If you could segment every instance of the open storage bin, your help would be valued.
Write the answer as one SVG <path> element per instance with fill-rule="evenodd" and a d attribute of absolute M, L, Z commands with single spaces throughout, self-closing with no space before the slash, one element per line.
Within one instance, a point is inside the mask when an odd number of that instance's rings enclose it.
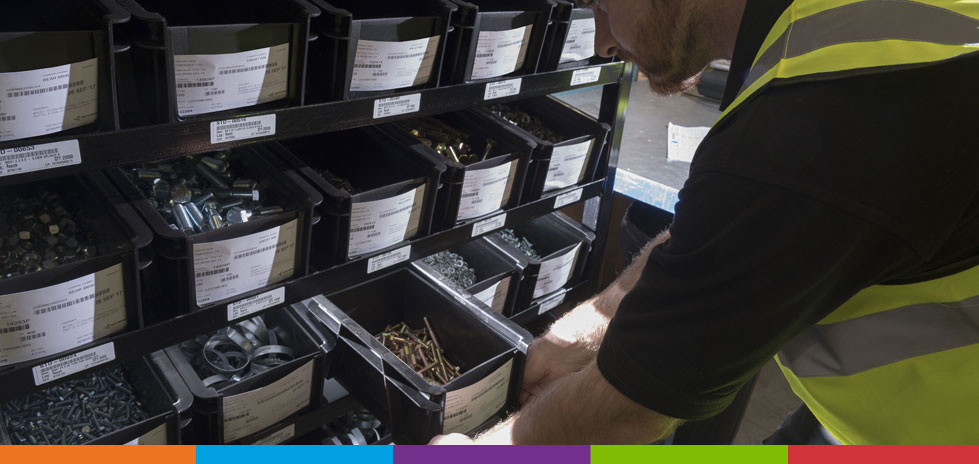
<path fill-rule="evenodd" d="M 487 159 L 467 165 L 443 156 L 410 134 L 410 130 L 419 123 L 413 120 L 383 125 L 379 128 L 405 146 L 441 160 L 446 166 L 438 196 L 433 223 L 433 229 L 441 230 L 450 229 L 459 224 L 472 221 L 519 205 L 530 161 L 535 145 L 525 138 L 516 136 L 497 121 L 482 114 L 471 111 L 461 111 L 432 117 L 441 122 L 470 135 L 469 141 L 475 153 L 484 153 L 489 139 L 496 142 Z"/>
<path fill-rule="evenodd" d="M 607 124 L 598 121 L 577 109 L 553 97 L 547 96 L 537 98 L 507 103 L 506 105 L 540 118 L 544 125 L 564 138 L 560 143 L 554 143 L 540 139 L 519 127 L 492 113 L 488 106 L 481 109 L 504 124 L 512 131 L 537 144 L 523 195 L 523 203 L 540 199 L 543 195 L 592 181 L 595 177 L 610 128 Z"/>
<path fill-rule="evenodd" d="M 525 237 L 530 241 L 541 258 L 537 259 L 527 256 L 494 233 L 486 237 L 492 244 L 512 258 L 520 261 L 524 271 L 515 306 L 514 313 L 519 313 L 528 308 L 538 300 L 561 290 L 565 285 L 578 283 L 584 273 L 587 259 L 595 238 L 595 234 L 558 211 L 532 220 L 513 228 L 518 237 Z"/>
<path fill-rule="evenodd" d="M 460 287 L 444 276 L 434 267 L 421 260 L 415 261 L 413 264 L 421 274 L 430 279 L 436 280 L 463 296 L 472 296 L 494 311 L 508 316 L 512 313 L 518 292 L 523 270 L 520 266 L 521 262 L 503 252 L 488 242 L 486 238 L 479 238 L 448 250 L 461 256 L 475 272 L 476 278 L 474 283 L 467 287 Z"/>
<path fill-rule="evenodd" d="M 354 258 L 398 246 L 411 239 L 427 235 L 430 231 L 440 177 L 446 166 L 438 159 L 412 151 L 374 128 L 364 128 L 301 138 L 270 145 L 283 162 L 282 169 L 300 171 L 322 194 L 324 201 L 318 211 L 322 221 L 314 228 L 313 267 L 323 268 Z M 331 183 L 322 175 L 325 170 L 348 181 L 361 191 L 353 194 Z"/>
<path fill-rule="evenodd" d="M 3 256 L 8 260 L 21 250 L 25 250 L 17 259 L 22 261 L 30 255 L 36 267 L 66 261 L 46 269 L 0 279 L 0 367 L 55 355 L 126 330 L 142 327 L 142 314 L 138 273 L 140 250 L 149 246 L 153 235 L 131 207 L 121 200 L 102 175 L 96 172 L 87 174 L 29 183 L 0 189 L 0 229 L 4 247 Z M 87 258 L 76 250 L 86 243 L 98 251 Z M 42 200 L 44 192 L 56 193 L 61 199 Z M 20 205 L 13 198 L 31 198 Z M 43 235 L 43 248 L 35 238 Z M 59 207 L 68 212 L 60 215 Z"/>
<path fill-rule="evenodd" d="M 446 291 L 437 284 L 422 277 L 410 269 L 402 269 L 326 297 L 320 296 L 294 306 L 299 310 L 306 309 L 323 325 L 338 336 L 337 355 L 330 372 L 391 430 L 395 443 L 424 444 L 437 434 L 456 432 L 469 433 L 488 427 L 517 407 L 524 362 L 531 338 L 528 333 L 500 315 L 486 311 Z M 461 375 L 442 386 L 429 383 L 374 338 L 387 326 L 403 321 L 413 328 L 425 327 L 424 317 L 428 319 L 448 360 L 461 368 Z"/>
<path fill-rule="evenodd" d="M 595 45 L 596 24 L 594 11 L 590 8 L 575 8 L 573 0 L 553 0 L 556 4 L 546 39 L 538 72 L 553 71 L 585 66 L 602 64 L 611 62 L 615 58 L 605 58 L 596 54 Z"/>
<path fill-rule="evenodd" d="M 198 117 L 212 118 L 216 116 L 302 105 L 303 100 L 306 56 L 308 47 L 310 19 L 318 15 L 320 10 L 304 0 L 212 0 L 205 2 L 189 0 L 118 0 L 132 15 L 132 19 L 122 30 L 125 38 L 132 42 L 132 48 L 119 59 L 120 83 L 120 102 L 124 125 L 128 126 L 170 122 Z"/>
<path fill-rule="evenodd" d="M 157 208 L 154 200 L 146 197 L 128 171 L 119 167 L 105 172 L 145 220 L 155 235 L 153 264 L 144 271 L 143 280 L 145 288 L 147 312 L 152 314 L 155 323 L 183 313 L 238 297 L 249 292 L 269 287 L 291 278 L 304 276 L 308 270 L 310 234 L 314 220 L 313 209 L 323 201 L 321 195 L 295 173 L 281 171 L 269 160 L 272 156 L 264 144 L 233 149 L 231 160 L 232 169 L 242 176 L 259 181 L 264 204 L 282 206 L 283 212 L 259 216 L 255 215 L 247 222 L 213 230 L 191 234 L 172 228 Z"/>
<path fill-rule="evenodd" d="M 287 346 L 295 352 L 292 360 L 236 382 L 223 382 L 207 386 L 180 344 L 165 349 L 175 368 L 180 380 L 188 386 L 194 397 L 193 406 L 192 435 L 196 444 L 221 444 L 241 442 L 305 411 L 318 408 L 322 400 L 322 379 L 327 368 L 325 351 L 329 352 L 331 347 L 324 347 L 321 333 L 311 333 L 305 324 L 299 321 L 288 306 L 265 312 L 264 320 L 268 330 L 276 330 L 278 344 Z M 229 325 L 240 335 L 245 333 L 245 329 Z"/>
<path fill-rule="evenodd" d="M 473 82 L 505 76 L 531 74 L 536 71 L 554 4 L 552 0 L 453 0 L 460 6 L 453 22 L 454 29 L 448 53 L 447 68 L 448 78 L 455 84 Z"/>
<path fill-rule="evenodd" d="M 313 20 L 312 27 L 318 39 L 310 44 L 308 93 L 313 101 L 334 101 L 387 94 L 395 92 L 437 87 L 440 80 L 443 58 L 450 29 L 451 17 L 458 7 L 447 0 L 416 0 L 408 2 L 400 0 L 312 0 L 322 11 L 322 15 Z"/>
<path fill-rule="evenodd" d="M 68 134 L 111 130 L 119 127 L 115 86 L 115 55 L 124 48 L 115 46 L 113 27 L 129 20 L 129 14 L 111 0 L 82 0 L 70 2 L 46 0 L 6 4 L 7 11 L 0 18 L 0 99 L 5 100 L 0 115 L 0 142 L 64 132 Z"/>

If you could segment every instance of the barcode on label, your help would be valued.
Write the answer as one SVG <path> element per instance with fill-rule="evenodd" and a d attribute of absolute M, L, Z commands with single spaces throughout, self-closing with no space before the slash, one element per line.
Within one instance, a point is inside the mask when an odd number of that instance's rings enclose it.
<path fill-rule="evenodd" d="M 283 286 L 269 291 L 228 305 L 228 321 L 230 322 L 242 317 L 248 316 L 264 309 L 283 303 L 284 301 L 285 292 Z"/>
<path fill-rule="evenodd" d="M 46 332 L 41 332 L 33 334 L 32 334 L 20 337 L 20 342 L 25 342 L 30 341 L 36 339 L 42 338 L 46 336 Z"/>
<path fill-rule="evenodd" d="M 218 130 L 237 130 L 255 127 L 261 126 L 262 122 L 260 121 L 253 121 L 251 122 L 241 123 L 227 124 L 223 125 L 219 124 L 218 126 Z"/>
<path fill-rule="evenodd" d="M 234 74 L 253 71 L 268 68 L 273 68 L 277 66 L 277 62 L 263 64 L 247 67 L 237 68 L 224 70 L 220 71 L 220 75 Z"/>
<path fill-rule="evenodd" d="M 396 210 L 394 210 L 383 213 L 378 216 L 381 218 L 385 218 L 399 214 L 403 213 L 412 209 L 412 205 L 409 205 Z"/>
<path fill-rule="evenodd" d="M 380 64 L 365 64 L 355 63 L 353 68 L 362 69 L 379 69 L 383 66 Z"/>
<path fill-rule="evenodd" d="M 274 250 L 280 245 L 278 244 L 275 244 L 245 252 L 234 255 L 233 260 L 239 260 L 251 256 L 269 251 Z"/>
<path fill-rule="evenodd" d="M 39 145 L 31 145 L 4 149 L 0 149 L 0 176 L 4 176 L 80 164 L 81 160 L 78 140 L 69 140 Z"/>
<path fill-rule="evenodd" d="M 57 155 L 60 151 L 56 148 L 52 148 L 50 149 L 44 149 L 35 151 L 31 151 L 20 153 L 8 155 L 0 156 L 0 162 L 16 161 L 31 158 L 37 156 Z"/>
<path fill-rule="evenodd" d="M 245 118 L 217 121 L 212 121 L 210 125 L 211 144 L 275 135 L 276 131 L 276 115 L 271 114 L 269 115 L 262 115 Z"/>
<path fill-rule="evenodd" d="M 114 343 L 110 342 L 87 350 L 69 355 L 50 362 L 33 367 L 32 371 L 36 386 L 38 386 L 111 361 L 115 359 Z"/>
<path fill-rule="evenodd" d="M 365 226 L 353 228 L 349 229 L 351 233 L 357 233 L 372 230 L 376 227 L 374 225 L 368 225 L 370 226 Z"/>
<path fill-rule="evenodd" d="M 480 54 L 477 54 L 476 57 L 479 58 L 488 58 L 493 56 L 493 54 L 491 53 L 484 53 Z"/>
<path fill-rule="evenodd" d="M 35 316 L 37 316 L 48 313 L 54 311 L 66 308 L 91 300 L 95 298 L 95 294 L 90 294 L 74 300 L 69 301 L 54 305 L 51 305 L 37 309 L 34 312 Z"/>
<path fill-rule="evenodd" d="M 488 232 L 502 228 L 506 223 L 507 213 L 503 213 L 498 215 L 478 222 L 474 224 L 471 236 L 474 237 L 484 234 Z"/>
<path fill-rule="evenodd" d="M 444 418 L 449 419 L 450 419 L 461 416 L 469 412 L 466 408 L 456 412 L 448 415 Z"/>
<path fill-rule="evenodd" d="M 214 86 L 214 81 L 209 81 L 207 82 L 201 82 L 181 83 L 177 83 L 177 88 L 193 88 L 210 87 Z"/>
<path fill-rule="evenodd" d="M 407 261 L 410 257 L 411 245 L 407 245 L 407 246 L 385 253 L 373 257 L 368 259 L 367 272 L 369 274 L 388 267 Z"/>
<path fill-rule="evenodd" d="M 30 324 L 22 324 L 20 325 L 2 328 L 0 328 L 0 335 L 27 330 L 30 328 Z"/>
<path fill-rule="evenodd" d="M 8 116 L 0 116 L 0 122 L 17 120 L 16 119 L 16 115 L 12 115 Z"/>
<path fill-rule="evenodd" d="M 7 98 L 12 98 L 26 96 L 37 95 L 65 89 L 69 88 L 69 84 L 60 84 L 62 85 L 53 86 L 45 88 L 41 88 L 37 89 L 7 92 Z"/>
<path fill-rule="evenodd" d="M 225 94 L 225 90 L 217 90 L 213 91 L 205 92 L 205 96 L 208 96 L 221 95 Z"/>
<path fill-rule="evenodd" d="M 238 279 L 240 277 L 238 274 L 234 274 L 226 277 L 222 277 L 220 280 L 222 284 L 223 283 Z"/>
<path fill-rule="evenodd" d="M 466 193 L 461 195 L 461 198 L 470 198 L 478 196 L 481 193 L 477 191 L 477 192 Z"/>
<path fill-rule="evenodd" d="M 219 268 L 207 271 L 204 271 L 196 273 L 196 278 L 201 278 L 220 274 L 228 272 L 231 270 L 227 267 L 222 267 L 224 268 Z"/>

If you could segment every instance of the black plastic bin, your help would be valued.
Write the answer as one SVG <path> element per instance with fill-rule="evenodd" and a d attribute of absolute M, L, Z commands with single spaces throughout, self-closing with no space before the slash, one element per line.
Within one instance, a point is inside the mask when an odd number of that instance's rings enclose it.
<path fill-rule="evenodd" d="M 486 80 L 506 76 L 533 74 L 537 69 L 554 4 L 553 0 L 452 0 L 460 6 L 453 20 L 454 27 L 446 63 L 446 79 L 455 84 Z"/>
<path fill-rule="evenodd" d="M 87 174 L 30 183 L 1 189 L 0 194 L 29 198 L 41 191 L 60 192 L 68 210 L 85 213 L 73 215 L 81 228 L 90 233 L 99 253 L 94 256 L 40 271 L 0 280 L 0 327 L 0 365 L 4 366 L 55 355 L 105 337 L 143 326 L 139 278 L 139 253 L 151 243 L 152 234 L 132 208 L 121 200 L 102 175 L 96 172 Z M 0 223 L 17 231 L 24 225 L 6 225 L 7 209 L 12 205 L 0 205 Z M 11 234 L 5 231 L 2 239 L 10 247 Z M 88 304 L 93 306 L 91 319 L 84 316 Z"/>
<path fill-rule="evenodd" d="M 281 145 L 271 145 L 282 161 L 281 169 L 299 171 L 321 192 L 324 200 L 318 211 L 321 220 L 313 230 L 312 262 L 315 268 L 323 268 L 358 257 L 401 246 L 405 241 L 430 234 L 440 176 L 446 167 L 438 158 L 420 154 L 403 146 L 375 128 L 365 128 L 314 136 L 281 142 Z M 362 191 L 353 195 L 327 181 L 320 173 L 324 170 L 346 179 Z"/>
<path fill-rule="evenodd" d="M 523 270 L 520 262 L 489 243 L 486 238 L 479 238 L 448 250 L 461 256 L 475 271 L 476 281 L 468 287 L 462 288 L 443 276 L 433 267 L 421 260 L 412 263 L 420 273 L 426 277 L 437 281 L 463 296 L 471 296 L 497 313 L 508 315 L 512 313 L 518 292 Z"/>
<path fill-rule="evenodd" d="M 319 36 L 310 46 L 308 88 L 311 101 L 334 101 L 387 94 L 395 92 L 438 87 L 451 22 L 451 17 L 458 7 L 447 0 L 416 0 L 408 2 L 400 0 L 310 0 L 323 11 L 321 16 L 313 20 L 312 29 Z"/>
<path fill-rule="evenodd" d="M 189 235 L 173 228 L 137 186 L 128 170 L 121 168 L 110 169 L 105 172 L 149 225 L 155 236 L 152 263 L 143 274 L 146 313 L 153 322 L 159 322 L 196 309 L 230 300 L 250 292 L 272 287 L 285 280 L 304 276 L 308 272 L 310 233 L 315 219 L 313 209 L 322 202 L 322 196 L 299 176 L 292 172 L 282 172 L 271 160 L 273 156 L 265 144 L 234 149 L 232 153 L 232 169 L 265 185 L 262 195 L 267 199 L 265 204 L 283 206 L 284 212 L 258 217 L 254 216 L 248 222 L 218 229 Z M 264 250 L 263 241 L 276 228 L 294 238 L 292 245 L 295 251 L 291 268 L 281 265 L 276 275 L 270 275 L 265 285 L 237 278 L 223 290 L 199 293 L 198 288 L 205 288 L 224 277 L 209 271 L 201 273 L 199 283 L 194 261 L 195 253 L 201 254 L 218 242 L 225 242 L 226 248 L 242 251 L 242 257 L 255 256 L 252 252 Z M 224 272 L 246 278 L 250 272 L 234 272 L 231 265 Z M 211 262 L 208 269 L 218 271 L 221 267 Z M 288 252 L 288 248 L 276 249 L 275 255 Z M 284 236 L 280 235 L 277 242 L 282 243 Z"/>
<path fill-rule="evenodd" d="M 118 0 L 132 15 L 132 20 L 121 29 L 123 37 L 131 43 L 131 49 L 119 59 L 119 92 L 123 125 L 130 126 L 169 122 L 198 117 L 206 118 L 301 105 L 304 97 L 305 62 L 310 38 L 309 27 L 311 18 L 319 15 L 319 10 L 305 0 L 211 0 L 204 2 L 189 0 Z"/>
<path fill-rule="evenodd" d="M 72 134 L 115 129 L 119 127 L 115 87 L 115 55 L 125 48 L 114 45 L 114 27 L 129 20 L 129 14 L 111 0 L 82 0 L 70 2 L 47 0 L 39 1 L 8 3 L 4 14 L 0 16 L 0 99 L 5 100 L 0 112 L 0 142 L 15 140 L 55 133 Z"/>
<path fill-rule="evenodd" d="M 583 276 L 595 234 L 558 211 L 529 221 L 513 228 L 517 236 L 527 238 L 541 257 L 537 259 L 528 257 L 495 234 L 486 237 L 492 244 L 511 257 L 520 261 L 524 270 L 519 292 L 515 306 L 514 314 L 520 313 L 543 298 L 548 297 L 568 285 L 576 284 Z"/>
<path fill-rule="evenodd" d="M 607 63 L 612 62 L 615 58 L 606 58 L 596 54 L 595 47 L 595 40 L 596 28 L 594 11 L 590 8 L 576 8 L 573 1 L 565 0 L 553 0 L 556 4 L 546 39 L 538 72 L 552 71 Z"/>
<path fill-rule="evenodd" d="M 454 128 L 470 134 L 473 150 L 477 153 L 483 153 L 489 139 L 497 142 L 487 159 L 467 166 L 439 154 L 409 133 L 413 121 L 386 124 L 380 128 L 404 145 L 442 160 L 446 166 L 438 196 L 433 223 L 433 229 L 441 230 L 450 229 L 459 224 L 476 220 L 519 205 L 531 157 L 536 145 L 525 138 L 516 136 L 497 121 L 483 114 L 469 110 L 433 116 L 438 120 Z"/>
<path fill-rule="evenodd" d="M 507 126 L 510 130 L 535 143 L 538 147 L 532 160 L 523 197 L 524 204 L 539 199 L 545 194 L 551 195 L 563 190 L 595 180 L 601 157 L 610 129 L 609 125 L 599 122 L 583 112 L 553 97 L 547 96 L 526 100 L 507 103 L 509 107 L 540 117 L 544 125 L 565 138 L 562 142 L 556 144 L 541 139 L 491 113 L 488 106 L 481 109 Z"/>
<path fill-rule="evenodd" d="M 188 386 L 194 397 L 192 409 L 193 418 L 191 432 L 195 444 L 219 444 L 248 442 L 248 438 L 254 436 L 306 411 L 318 408 L 322 401 L 322 379 L 327 367 L 326 356 L 321 348 L 320 334 L 311 333 L 306 326 L 296 318 L 291 308 L 282 307 L 265 312 L 265 319 L 270 331 L 274 325 L 282 327 L 291 337 L 284 343 L 293 349 L 296 355 L 293 360 L 219 389 L 206 386 L 178 345 L 166 348 L 165 352 L 174 365 L 180 380 Z"/>
<path fill-rule="evenodd" d="M 297 310 L 305 308 L 330 331 L 338 335 L 337 355 L 330 371 L 362 404 L 390 428 L 395 442 L 403 444 L 424 444 L 437 434 L 454 432 L 472 433 L 490 426 L 518 406 L 523 367 L 531 338 L 528 333 L 500 315 L 489 312 L 454 295 L 410 269 L 402 269 L 326 297 L 320 296 L 294 306 Z M 462 375 L 442 386 L 429 383 L 381 344 L 374 336 L 388 325 L 403 321 L 413 328 L 426 327 L 423 318 L 427 318 L 436 334 L 449 360 L 461 368 Z M 464 409 L 488 411 L 485 415 L 465 414 Z"/>

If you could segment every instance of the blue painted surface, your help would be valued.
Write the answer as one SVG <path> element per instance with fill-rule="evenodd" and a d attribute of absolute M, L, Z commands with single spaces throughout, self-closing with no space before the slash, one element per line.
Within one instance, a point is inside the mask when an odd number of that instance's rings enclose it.
<path fill-rule="evenodd" d="M 675 206 L 678 200 L 678 194 L 679 190 L 622 169 L 618 169 L 615 179 L 614 191 L 656 207 L 671 213 L 675 213 Z"/>

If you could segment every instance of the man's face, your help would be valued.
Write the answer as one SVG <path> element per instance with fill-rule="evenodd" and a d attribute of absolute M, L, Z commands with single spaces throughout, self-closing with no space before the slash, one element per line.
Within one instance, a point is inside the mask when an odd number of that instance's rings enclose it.
<path fill-rule="evenodd" d="M 603 56 L 617 55 L 624 60 L 633 62 L 648 76 L 651 90 L 666 95 L 677 94 L 694 85 L 697 77 L 708 65 L 712 59 L 710 47 L 710 33 L 702 6 L 702 2 L 690 0 L 579 0 L 579 4 L 586 4 L 594 10 L 596 15 L 596 52 Z"/>

